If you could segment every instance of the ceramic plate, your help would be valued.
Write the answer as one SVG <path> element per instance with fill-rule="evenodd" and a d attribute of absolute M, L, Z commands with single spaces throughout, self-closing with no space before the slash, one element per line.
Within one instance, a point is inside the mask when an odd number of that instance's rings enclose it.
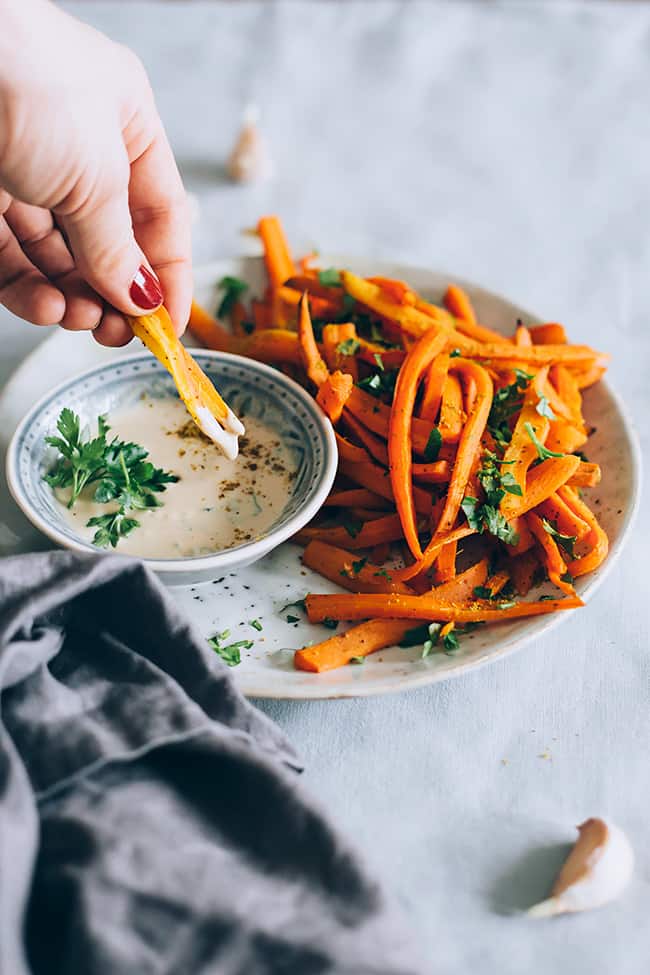
<path fill-rule="evenodd" d="M 348 666 L 319 676 L 293 670 L 293 649 L 332 634 L 323 627 L 285 621 L 300 612 L 282 609 L 311 591 L 336 591 L 336 587 L 301 566 L 297 547 L 287 543 L 257 564 L 200 586 L 173 589 L 173 596 L 208 637 L 226 628 L 256 642 L 233 673 L 244 694 L 255 697 L 308 699 L 365 696 L 403 690 L 445 679 L 500 657 L 545 634 L 570 614 L 564 613 L 481 628 L 464 638 L 461 651 L 453 656 L 434 654 L 421 661 L 418 650 L 389 649 L 370 656 L 363 666 Z M 585 392 L 585 414 L 596 429 L 588 444 L 589 457 L 603 467 L 603 482 L 588 494 L 611 541 L 609 557 L 597 572 L 578 581 L 577 590 L 584 599 L 591 596 L 621 551 L 639 499 L 640 463 L 637 439 L 620 401 L 603 381 Z M 26 359 L 0 396 L 0 437 L 4 450 L 15 427 L 38 397 L 76 372 L 133 350 L 104 350 L 87 337 L 58 330 Z M 383 275 L 407 280 L 427 297 L 439 301 L 451 277 L 408 266 L 329 255 L 320 259 L 324 265 L 349 267 L 361 275 Z M 207 266 L 196 272 L 196 298 L 212 308 L 216 303 L 216 284 L 222 275 L 233 274 L 248 280 L 254 290 L 260 291 L 265 277 L 261 258 L 247 258 Z M 45 544 L 8 497 L 5 485 L 0 495 L 0 550 L 6 553 L 24 551 Z M 539 319 L 500 297 L 465 282 L 482 322 L 496 330 L 512 329 L 517 318 L 535 324 Z M 260 622 L 261 632 L 250 625 L 252 621 Z"/>

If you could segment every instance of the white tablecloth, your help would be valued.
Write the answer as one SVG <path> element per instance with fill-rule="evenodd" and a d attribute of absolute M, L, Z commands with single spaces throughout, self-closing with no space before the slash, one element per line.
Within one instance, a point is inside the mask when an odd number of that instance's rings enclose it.
<path fill-rule="evenodd" d="M 146 65 L 188 186 L 201 199 L 202 217 L 194 241 L 197 261 L 241 250 L 240 232 L 264 212 L 280 212 L 296 245 L 404 259 L 469 277 L 570 328 L 571 335 L 614 353 L 610 376 L 636 417 L 644 447 L 648 446 L 650 211 L 650 7 L 641 3 L 172 3 L 69 3 L 68 8 L 137 50 Z M 503 975 L 574 973 L 630 975 L 648 971 L 650 948 L 648 925 L 650 787 L 648 517 L 646 500 L 632 543 L 592 604 L 543 641 L 476 673 L 419 692 L 373 700 L 262 705 L 287 731 L 306 760 L 308 784 L 365 852 L 375 870 L 401 902 L 433 972 Z M 628 831 L 638 855 L 636 878 L 623 900 L 602 912 L 535 924 L 512 912 L 543 896 L 578 822 L 596 813 L 607 813 Z M 244 104 L 258 103 L 276 167 L 274 181 L 247 190 L 228 186 L 221 173 Z M 4 373 L 40 334 L 2 314 Z"/>

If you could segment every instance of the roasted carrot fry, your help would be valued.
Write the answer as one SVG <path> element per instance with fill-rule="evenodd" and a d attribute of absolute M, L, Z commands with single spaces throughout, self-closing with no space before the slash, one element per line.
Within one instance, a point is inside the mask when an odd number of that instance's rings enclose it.
<path fill-rule="evenodd" d="M 422 554 L 416 528 L 415 511 L 418 507 L 415 496 L 418 489 L 413 488 L 411 471 L 412 455 L 411 430 L 414 408 L 420 380 L 445 343 L 445 333 L 434 327 L 413 346 L 403 364 L 396 383 L 389 427 L 388 446 L 390 481 L 397 508 L 402 524 L 405 539 L 415 558 L 420 558 Z M 428 508 L 430 513 L 431 503 L 428 497 Z"/>
<path fill-rule="evenodd" d="M 568 571 L 574 577 L 578 577 L 594 570 L 603 562 L 607 554 L 609 545 L 608 538 L 605 532 L 599 524 L 594 514 L 589 508 L 579 497 L 574 489 L 569 487 L 561 487 L 558 492 L 561 499 L 573 510 L 575 514 L 590 525 L 590 533 L 583 539 L 582 544 L 589 549 L 585 554 L 568 562 Z"/>
<path fill-rule="evenodd" d="M 450 462 L 442 460 L 426 464 L 422 464 L 416 463 L 412 464 L 412 474 L 414 479 L 427 483 L 445 483 L 449 481 L 451 472 Z"/>
<path fill-rule="evenodd" d="M 463 289 L 456 285 L 450 283 L 445 294 L 443 300 L 446 307 L 456 318 L 470 324 L 476 324 L 477 320 L 475 312 L 469 297 Z"/>
<path fill-rule="evenodd" d="M 326 364 L 322 358 L 315 339 L 309 310 L 308 297 L 306 293 L 301 298 L 299 307 L 298 334 L 303 364 L 309 378 L 316 386 L 320 387 L 330 375 Z"/>
<path fill-rule="evenodd" d="M 347 490 L 333 491 L 328 497 L 324 503 L 324 507 L 341 507 L 346 508 L 357 507 L 361 507 L 373 509 L 385 510 L 389 503 L 386 499 L 367 489 L 362 488 Z"/>
<path fill-rule="evenodd" d="M 533 343 L 537 345 L 562 344 L 566 344 L 568 340 L 565 329 L 561 324 L 555 323 L 546 323 L 538 326 L 529 326 L 529 330 Z"/>
<path fill-rule="evenodd" d="M 349 663 L 353 658 L 364 657 L 383 648 L 391 646 L 399 642 L 413 625 L 412 621 L 373 619 L 312 646 L 296 651 L 294 658 L 294 663 L 297 669 L 320 673 L 343 666 Z"/>
<path fill-rule="evenodd" d="M 353 379 L 351 375 L 338 370 L 328 375 L 321 383 L 315 399 L 334 425 L 340 420 L 344 408 L 353 386 Z"/>
<path fill-rule="evenodd" d="M 567 483 L 570 487 L 593 487 L 598 485 L 601 480 L 601 469 L 598 464 L 592 463 L 580 462 L 576 470 Z"/>
<path fill-rule="evenodd" d="M 437 419 L 443 395 L 443 390 L 449 367 L 450 360 L 448 353 L 441 353 L 432 362 L 425 377 L 424 392 L 419 412 L 420 418 L 433 424 Z"/>
<path fill-rule="evenodd" d="M 276 216 L 268 216 L 260 219 L 257 229 L 264 248 L 264 258 L 272 288 L 278 288 L 295 274 L 295 270 L 287 242 L 279 220 Z"/>
<path fill-rule="evenodd" d="M 345 409 L 343 414 L 345 423 L 349 428 L 361 442 L 371 456 L 385 467 L 388 467 L 388 451 L 385 440 L 370 431 L 351 413 Z"/>
<path fill-rule="evenodd" d="M 340 526 L 329 528 L 319 528 L 307 527 L 296 534 L 291 541 L 304 545 L 315 539 L 355 551 L 373 547 L 384 542 L 398 541 L 402 536 L 401 525 L 398 515 L 388 515 L 381 519 L 365 523 L 360 529 L 355 526 Z M 400 574 L 396 574 L 396 578 L 405 581 Z"/>
<path fill-rule="evenodd" d="M 399 594 L 351 594 L 321 595 L 309 594 L 306 598 L 307 615 L 311 622 L 318 623 L 326 619 L 349 620 L 359 620 L 373 617 L 389 619 L 416 619 L 460 622 L 495 622 L 546 614 L 561 610 L 573 609 L 584 605 L 580 597 L 574 596 L 558 600 L 531 602 L 520 602 L 506 608 L 495 608 L 493 604 L 478 599 L 468 604 L 443 601 L 434 590 L 429 594 L 414 596 Z"/>
<path fill-rule="evenodd" d="M 233 336 L 211 315 L 196 302 L 192 301 L 190 316 L 188 324 L 189 329 L 206 347 L 221 351 L 230 351 Z"/>
<path fill-rule="evenodd" d="M 591 532 L 590 524 L 575 513 L 557 493 L 553 493 L 535 509 L 537 513 L 555 525 L 562 534 L 575 537 L 578 542 Z"/>
<path fill-rule="evenodd" d="M 339 459 L 348 461 L 354 463 L 369 461 L 369 455 L 364 448 L 352 443 L 344 437 L 336 430 L 335 434 L 339 455 Z"/>
<path fill-rule="evenodd" d="M 575 595 L 574 586 L 566 579 L 567 566 L 555 540 L 545 529 L 543 520 L 531 511 L 526 517 L 529 528 L 539 544 L 543 555 L 545 565 L 549 579 L 555 586 L 568 595 Z"/>
<path fill-rule="evenodd" d="M 466 419 L 466 415 L 463 409 L 463 399 L 460 381 L 456 374 L 449 372 L 444 381 L 438 428 L 439 428 L 444 443 L 457 443 L 460 437 Z"/>
<path fill-rule="evenodd" d="M 339 464 L 339 471 L 350 480 L 390 500 L 394 500 L 393 488 L 387 471 L 371 461 L 354 464 L 344 461 Z M 412 494 L 415 511 L 430 517 L 432 504 L 430 493 L 421 488 L 414 487 Z"/>
<path fill-rule="evenodd" d="M 377 567 L 364 559 L 359 559 L 356 554 L 345 549 L 327 544 L 318 540 L 312 540 L 305 549 L 302 558 L 303 564 L 311 568 L 338 585 L 353 592 L 380 593 L 410 593 L 412 589 L 398 580 L 394 580 L 388 571 L 378 571 Z"/>
<path fill-rule="evenodd" d="M 355 355 L 358 348 L 358 342 L 356 328 L 353 323 L 344 323 L 342 324 L 329 324 L 324 326 L 322 334 L 323 354 L 329 369 L 333 371 L 338 370 L 350 374 L 355 382 L 358 378 L 358 368 Z"/>
<path fill-rule="evenodd" d="M 572 477 L 580 464 L 579 458 L 573 455 L 567 455 L 557 458 L 549 458 L 531 469 L 527 475 L 525 490 L 522 496 L 513 496 L 513 503 L 508 509 L 509 517 L 515 518 L 522 515 L 536 507 L 546 500 Z"/>

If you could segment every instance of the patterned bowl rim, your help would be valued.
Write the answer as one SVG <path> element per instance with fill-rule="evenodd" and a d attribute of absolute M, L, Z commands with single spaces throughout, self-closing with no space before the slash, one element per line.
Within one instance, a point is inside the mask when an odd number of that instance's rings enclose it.
<path fill-rule="evenodd" d="M 333 427 L 312 398 L 299 384 L 271 366 L 239 355 L 204 349 L 191 350 L 196 358 L 236 366 L 247 373 L 244 383 L 256 372 L 295 397 L 313 420 L 323 448 L 321 462 L 317 461 L 314 448 L 315 436 L 307 441 L 313 465 L 320 470 L 306 491 L 303 503 L 293 515 L 259 539 L 209 555 L 186 558 L 155 559 L 135 556 L 156 572 L 194 575 L 211 569 L 222 571 L 255 561 L 286 541 L 312 519 L 321 508 L 333 484 L 337 469 L 338 451 Z M 6 479 L 12 496 L 27 518 L 50 540 L 63 547 L 84 553 L 103 551 L 80 539 L 72 538 L 58 529 L 52 521 L 41 514 L 25 486 L 18 469 L 26 432 L 44 410 L 66 390 L 102 373 L 108 373 L 139 362 L 152 362 L 152 356 L 146 352 L 138 352 L 83 371 L 57 385 L 38 400 L 21 421 L 12 436 L 6 455 Z M 159 364 L 160 374 L 166 373 L 165 367 Z"/>

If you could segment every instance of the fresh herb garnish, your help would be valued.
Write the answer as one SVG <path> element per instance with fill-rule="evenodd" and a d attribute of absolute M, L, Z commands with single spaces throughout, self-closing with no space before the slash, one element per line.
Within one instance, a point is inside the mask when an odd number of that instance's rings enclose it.
<path fill-rule="evenodd" d="M 129 512 L 159 507 L 161 503 L 156 495 L 166 490 L 166 484 L 178 481 L 178 476 L 155 467 L 147 460 L 148 452 L 143 446 L 113 438 L 109 443 L 107 435 L 110 428 L 104 416 L 99 416 L 97 421 L 98 433 L 95 438 L 83 438 L 79 417 L 70 409 L 64 407 L 57 421 L 58 436 L 47 436 L 46 442 L 57 449 L 60 455 L 44 479 L 53 488 L 71 488 L 68 508 L 73 507 L 83 489 L 90 484 L 97 483 L 93 497 L 99 504 L 114 503 L 117 509 L 89 519 L 86 526 L 98 528 L 92 542 L 99 547 L 116 546 L 120 538 L 130 533 L 140 522 L 129 516 Z"/>
<path fill-rule="evenodd" d="M 318 280 L 321 285 L 331 287 L 342 287 L 340 272 L 335 268 L 329 268 L 318 271 Z"/>
<path fill-rule="evenodd" d="M 372 373 L 357 383 L 358 387 L 376 397 L 386 394 L 392 397 L 398 372 L 398 370 L 388 370 L 384 369 L 383 364 L 380 370 Z"/>
<path fill-rule="evenodd" d="M 343 526 L 346 531 L 351 537 L 356 538 L 363 527 L 363 521 L 348 517 L 343 520 Z"/>
<path fill-rule="evenodd" d="M 449 353 L 449 357 L 452 358 L 460 357 L 462 354 L 461 350 L 459 348 L 455 348 Z"/>
<path fill-rule="evenodd" d="M 476 475 L 485 493 L 487 504 L 496 507 L 507 493 L 522 497 L 522 489 L 510 471 L 502 471 L 501 468 L 512 462 L 501 461 L 493 451 L 485 450 L 482 466 Z"/>
<path fill-rule="evenodd" d="M 450 654 L 460 649 L 460 643 L 455 632 L 452 630 L 443 637 L 443 645 L 445 653 Z"/>
<path fill-rule="evenodd" d="M 229 315 L 232 311 L 234 306 L 240 298 L 248 289 L 247 283 L 237 277 L 231 276 L 225 276 L 220 281 L 218 287 L 224 294 L 217 311 L 217 317 L 223 318 Z"/>
<path fill-rule="evenodd" d="M 378 353 L 374 353 L 373 358 L 377 366 L 381 372 L 385 372 L 385 368 L 383 362 L 382 356 Z"/>
<path fill-rule="evenodd" d="M 389 582 L 392 581 L 392 577 L 386 569 L 382 567 L 381 569 L 372 574 L 376 577 L 382 577 L 386 578 Z"/>
<path fill-rule="evenodd" d="M 253 641 L 247 640 L 237 641 L 229 645 L 223 646 L 221 641 L 227 639 L 230 631 L 226 630 L 208 639 L 209 645 L 221 658 L 228 666 L 233 667 L 241 664 L 241 649 L 250 649 L 254 645 Z"/>
<path fill-rule="evenodd" d="M 350 658 L 349 663 L 353 665 L 363 665 L 365 662 L 365 656 L 354 656 Z"/>
<path fill-rule="evenodd" d="M 249 625 L 259 632 L 262 631 L 263 627 L 260 621 L 256 619 L 255 619 L 251 621 L 250 620 Z"/>
<path fill-rule="evenodd" d="M 542 522 L 545 531 L 568 553 L 571 558 L 575 558 L 574 547 L 577 540 L 577 536 L 573 536 L 562 534 L 555 525 L 543 517 Z"/>
<path fill-rule="evenodd" d="M 560 577 L 561 581 L 568 583 L 572 585 L 575 581 L 574 577 L 573 577 L 569 571 L 568 571 L 561 576 Z"/>
<path fill-rule="evenodd" d="M 286 618 L 286 622 L 289 623 L 295 623 L 300 621 L 300 618 L 292 615 L 288 614 Z"/>
<path fill-rule="evenodd" d="M 555 420 L 556 416 L 553 411 L 548 400 L 544 395 L 540 395 L 536 408 L 538 414 L 551 420 Z"/>
<path fill-rule="evenodd" d="M 352 337 L 338 343 L 335 350 L 340 354 L 346 356 L 354 356 L 360 347 L 360 342 L 356 339 Z"/>
<path fill-rule="evenodd" d="M 486 531 L 505 543 L 509 545 L 516 545 L 519 538 L 518 534 L 497 508 L 487 504 L 481 504 L 475 497 L 464 497 L 461 507 L 467 518 L 468 524 L 479 533 Z"/>
<path fill-rule="evenodd" d="M 434 463 L 438 458 L 442 443 L 442 436 L 440 431 L 437 427 L 433 427 L 428 437 L 424 452 L 424 460 L 428 463 Z"/>
<path fill-rule="evenodd" d="M 322 620 L 322 625 L 329 629 L 333 630 L 337 628 L 340 621 L 327 617 Z"/>
<path fill-rule="evenodd" d="M 362 570 L 365 566 L 368 560 L 367 556 L 360 559 L 360 560 L 352 562 L 352 568 L 354 575 L 358 575 Z"/>
<path fill-rule="evenodd" d="M 473 588 L 473 593 L 477 598 L 488 599 L 492 599 L 492 590 L 488 587 L 480 585 Z"/>
<path fill-rule="evenodd" d="M 519 369 L 515 369 L 515 381 L 511 384 L 503 387 L 495 392 L 488 420 L 488 429 L 497 443 L 503 446 L 507 445 L 511 439 L 510 420 L 513 415 L 519 412 L 523 404 L 523 395 L 529 383 L 533 376 Z"/>
<path fill-rule="evenodd" d="M 499 603 L 497 608 L 500 610 L 506 610 L 515 607 L 517 604 L 516 600 L 510 600 L 508 601 L 504 601 Z"/>
<path fill-rule="evenodd" d="M 550 458 L 560 458 L 565 455 L 561 452 L 555 452 L 550 450 L 543 445 L 537 436 L 534 428 L 530 422 L 527 422 L 523 425 L 525 430 L 536 449 L 540 462 Z"/>

